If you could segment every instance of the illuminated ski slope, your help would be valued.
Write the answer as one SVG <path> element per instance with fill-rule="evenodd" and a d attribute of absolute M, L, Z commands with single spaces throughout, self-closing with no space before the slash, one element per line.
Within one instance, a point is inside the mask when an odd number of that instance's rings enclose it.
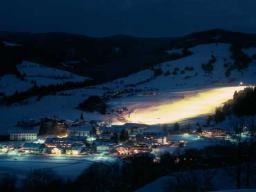
<path fill-rule="evenodd" d="M 182 99 L 180 99 L 167 103 L 163 102 L 157 105 L 153 103 L 148 107 L 135 109 L 127 118 L 128 121 L 134 123 L 140 123 L 152 125 L 155 124 L 162 124 L 178 122 L 186 119 L 193 118 L 204 115 L 212 113 L 217 107 L 222 105 L 226 101 L 232 98 L 235 91 L 243 90 L 246 86 L 233 86 L 235 87 L 230 87 L 216 88 L 204 90 L 198 92 L 194 95 L 188 96 Z"/>

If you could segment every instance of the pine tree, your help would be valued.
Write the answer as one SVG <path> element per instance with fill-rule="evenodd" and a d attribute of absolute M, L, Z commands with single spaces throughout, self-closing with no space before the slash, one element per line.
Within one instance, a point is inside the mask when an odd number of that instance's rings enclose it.
<path fill-rule="evenodd" d="M 81 113 L 80 117 L 80 121 L 81 119 L 83 122 L 84 118 L 83 113 Z"/>

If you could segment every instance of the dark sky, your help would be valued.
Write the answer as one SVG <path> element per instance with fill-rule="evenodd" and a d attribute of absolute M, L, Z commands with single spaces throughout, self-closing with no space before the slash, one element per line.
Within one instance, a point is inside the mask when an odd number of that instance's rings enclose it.
<path fill-rule="evenodd" d="M 204 30 L 214 28 L 220 28 L 237 31 L 252 32 L 256 32 L 256 0 L 0 0 L 0 30 L 17 31 L 42 32 L 47 32 L 52 31 L 78 33 L 94 36 L 105 36 L 119 34 L 125 34 L 139 36 L 180 36 L 191 32 Z"/>

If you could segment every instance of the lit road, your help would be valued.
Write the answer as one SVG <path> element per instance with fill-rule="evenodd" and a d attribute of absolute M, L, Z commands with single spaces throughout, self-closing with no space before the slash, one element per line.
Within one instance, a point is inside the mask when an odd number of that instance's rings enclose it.
<path fill-rule="evenodd" d="M 235 86 L 233 87 L 228 87 L 216 88 L 201 90 L 197 90 L 195 94 L 186 96 L 183 98 L 176 99 L 168 102 L 164 102 L 164 101 L 156 103 L 152 102 L 149 106 L 135 108 L 131 114 L 126 118 L 128 122 L 135 123 L 139 123 L 151 125 L 156 124 L 162 124 L 173 123 L 192 118 L 213 113 L 215 111 L 216 107 L 220 106 L 225 102 L 232 98 L 235 91 L 243 90 L 246 86 Z"/>

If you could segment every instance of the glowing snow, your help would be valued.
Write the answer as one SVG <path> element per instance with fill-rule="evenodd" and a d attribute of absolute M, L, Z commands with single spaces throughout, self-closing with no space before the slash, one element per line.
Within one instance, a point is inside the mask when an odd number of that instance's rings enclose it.
<path fill-rule="evenodd" d="M 157 105 L 153 104 L 148 107 L 136 109 L 127 119 L 129 122 L 136 123 L 140 123 L 152 125 L 153 124 L 159 124 L 172 123 L 187 119 L 196 117 L 212 113 L 217 107 L 222 105 L 226 101 L 232 98 L 235 91 L 243 90 L 246 86 L 235 86 L 233 87 L 227 87 L 210 89 L 201 91 L 194 95 L 185 97 L 186 98 L 166 103 L 161 103 Z"/>

